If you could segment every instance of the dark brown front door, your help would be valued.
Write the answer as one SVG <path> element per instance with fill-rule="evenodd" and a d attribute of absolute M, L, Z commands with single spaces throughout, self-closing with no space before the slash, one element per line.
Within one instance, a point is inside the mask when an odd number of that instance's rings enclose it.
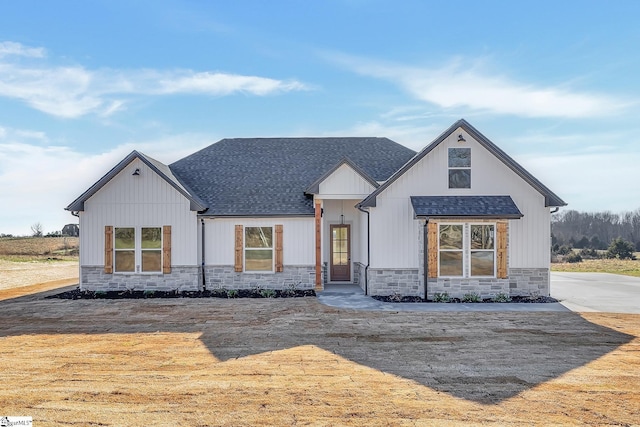
<path fill-rule="evenodd" d="M 330 275 L 330 281 L 350 281 L 350 226 L 348 225 L 330 225 L 331 241 L 331 252 Z"/>

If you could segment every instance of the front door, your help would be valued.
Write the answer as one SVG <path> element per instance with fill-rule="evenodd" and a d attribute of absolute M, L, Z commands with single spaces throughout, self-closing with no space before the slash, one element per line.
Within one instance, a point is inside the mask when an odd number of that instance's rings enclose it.
<path fill-rule="evenodd" d="M 350 257 L 350 225 L 341 224 L 339 225 L 330 225 L 331 239 L 331 244 L 330 281 L 350 281 L 351 277 L 350 270 Z"/>

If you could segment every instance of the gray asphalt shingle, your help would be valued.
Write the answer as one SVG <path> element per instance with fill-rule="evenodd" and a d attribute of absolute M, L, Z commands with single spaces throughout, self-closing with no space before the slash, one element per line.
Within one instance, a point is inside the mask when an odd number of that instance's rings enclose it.
<path fill-rule="evenodd" d="M 414 151 L 386 138 L 349 137 L 345 138 L 250 138 L 224 139 L 170 165 L 171 171 L 210 208 L 205 215 L 228 216 L 313 215 L 313 199 L 305 194 L 305 189 L 344 158 L 348 159 L 377 181 L 385 181 L 415 155 Z"/>
<path fill-rule="evenodd" d="M 475 217 L 498 218 L 522 218 L 522 214 L 510 196 L 411 196 L 411 202 L 416 216 L 421 217 Z"/>

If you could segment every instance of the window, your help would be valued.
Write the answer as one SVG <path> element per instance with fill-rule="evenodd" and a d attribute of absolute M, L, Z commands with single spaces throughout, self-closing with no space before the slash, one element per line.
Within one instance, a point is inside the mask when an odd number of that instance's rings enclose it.
<path fill-rule="evenodd" d="M 449 148 L 448 153 L 448 168 L 449 188 L 453 189 L 456 188 L 471 188 L 471 148 Z"/>
<path fill-rule="evenodd" d="M 151 228 L 141 228 L 141 263 L 143 272 L 159 272 L 162 268 L 162 229 L 159 227 L 155 227 Z"/>
<path fill-rule="evenodd" d="M 138 229 L 131 227 L 116 227 L 114 231 L 114 244 L 115 272 L 156 272 L 162 272 L 162 227 L 143 227 Z"/>
<path fill-rule="evenodd" d="M 245 271 L 273 271 L 273 227 L 245 227 L 245 246 L 244 250 L 245 260 Z"/>
<path fill-rule="evenodd" d="M 494 243 L 495 229 L 494 225 L 472 225 L 470 227 L 470 264 L 471 276 L 494 276 L 495 272 L 495 245 Z"/>
<path fill-rule="evenodd" d="M 438 235 L 438 266 L 439 276 L 450 277 L 493 277 L 496 273 L 495 267 L 496 263 L 495 244 L 495 224 L 479 224 L 457 223 L 455 224 L 439 224 Z"/>
<path fill-rule="evenodd" d="M 114 240 L 115 240 L 114 248 L 115 252 L 115 272 L 135 272 L 135 228 L 115 228 Z"/>

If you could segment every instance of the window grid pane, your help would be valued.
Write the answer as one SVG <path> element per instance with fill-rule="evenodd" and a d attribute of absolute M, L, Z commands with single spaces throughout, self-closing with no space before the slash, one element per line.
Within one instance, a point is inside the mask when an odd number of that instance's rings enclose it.
<path fill-rule="evenodd" d="M 162 267 L 162 255 L 161 251 L 157 250 L 143 250 L 142 253 L 142 272 L 157 272 L 161 271 Z"/>

